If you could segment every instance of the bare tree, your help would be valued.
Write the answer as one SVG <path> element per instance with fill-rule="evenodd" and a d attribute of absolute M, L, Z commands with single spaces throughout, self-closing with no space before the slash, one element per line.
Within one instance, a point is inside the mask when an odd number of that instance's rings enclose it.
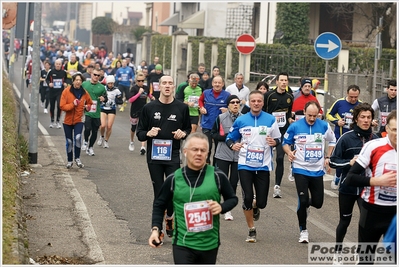
<path fill-rule="evenodd" d="M 366 33 L 365 37 L 370 38 L 376 35 L 375 29 L 379 26 L 379 20 L 381 16 L 383 19 L 383 24 L 381 30 L 381 37 L 383 48 L 396 48 L 396 30 L 391 30 L 392 25 L 396 25 L 396 2 L 387 2 L 365 3 L 358 2 L 360 3 L 334 3 L 328 4 L 329 9 L 332 16 L 342 20 L 343 21 L 352 21 L 353 16 L 355 15 L 363 17 L 370 23 L 364 25 L 364 29 Z M 341 25 L 350 29 L 352 29 L 352 25 Z"/>

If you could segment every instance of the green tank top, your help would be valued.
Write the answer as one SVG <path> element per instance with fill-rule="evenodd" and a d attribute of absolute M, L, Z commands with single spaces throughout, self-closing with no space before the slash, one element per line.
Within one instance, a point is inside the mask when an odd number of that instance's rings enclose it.
<path fill-rule="evenodd" d="M 198 100 L 202 93 L 202 90 L 198 85 L 195 89 L 191 88 L 191 86 L 188 86 L 182 90 L 184 90 L 184 101 L 188 101 L 197 103 L 193 106 L 195 107 L 189 107 L 189 112 L 190 116 L 199 116 L 199 111 Z"/>
<path fill-rule="evenodd" d="M 198 187 L 194 188 L 192 187 L 190 192 L 190 188 L 182 172 L 182 167 L 175 172 L 174 180 L 173 201 L 175 216 L 175 228 L 173 238 L 173 244 L 175 244 L 197 250 L 204 251 L 215 249 L 219 246 L 219 226 L 220 224 L 219 215 L 212 216 L 209 210 L 205 209 L 201 209 L 201 203 L 195 204 L 194 202 L 213 200 L 220 203 L 220 193 L 216 184 L 214 167 L 207 165 L 203 183 Z M 209 224 L 211 218 L 212 220 L 212 228 L 208 230 Z M 192 198 L 190 202 L 190 194 L 191 192 Z M 192 228 L 194 232 L 187 230 Z M 185 203 L 186 205 L 186 214 L 185 211 Z M 201 229 L 204 231 L 197 231 Z"/>

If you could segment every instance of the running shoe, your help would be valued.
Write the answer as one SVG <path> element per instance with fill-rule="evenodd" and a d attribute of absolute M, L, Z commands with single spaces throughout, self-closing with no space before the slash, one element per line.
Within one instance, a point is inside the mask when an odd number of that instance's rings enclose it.
<path fill-rule="evenodd" d="M 307 230 L 302 230 L 300 233 L 299 241 L 297 242 L 302 243 L 309 243 L 309 235 Z"/>
<path fill-rule="evenodd" d="M 61 125 L 58 121 L 56 124 L 57 129 L 60 129 L 61 127 Z"/>
<path fill-rule="evenodd" d="M 97 142 L 98 147 L 99 146 L 102 146 L 103 144 L 104 138 L 100 136 L 100 137 Z"/>
<path fill-rule="evenodd" d="M 259 220 L 260 216 L 260 209 L 256 207 L 254 208 L 253 209 L 253 217 L 254 221 L 255 221 Z"/>
<path fill-rule="evenodd" d="M 233 217 L 230 211 L 229 211 L 225 213 L 224 216 L 225 221 L 233 221 Z"/>
<path fill-rule="evenodd" d="M 140 154 L 141 155 L 145 155 L 146 151 L 145 147 L 141 147 Z"/>
<path fill-rule="evenodd" d="M 257 239 L 256 241 L 256 229 L 257 228 L 253 227 L 249 229 L 249 233 L 246 239 L 246 242 L 252 243 L 256 243 Z"/>
<path fill-rule="evenodd" d="M 290 182 L 294 182 L 295 180 L 295 179 L 292 173 L 292 169 L 290 169 L 290 174 L 288 175 L 288 179 Z"/>
<path fill-rule="evenodd" d="M 103 148 L 109 148 L 108 142 L 104 140 L 103 144 Z"/>
<path fill-rule="evenodd" d="M 279 185 L 275 185 L 274 188 L 273 198 L 281 198 L 281 190 Z"/>
<path fill-rule="evenodd" d="M 340 187 L 339 186 L 340 178 L 335 176 L 334 177 L 334 178 L 331 182 L 331 189 L 336 190 Z"/>
<path fill-rule="evenodd" d="M 169 218 L 165 218 L 165 222 L 166 226 L 165 228 L 166 230 L 166 235 L 167 233 L 168 237 L 172 237 L 173 235 L 173 217 Z"/>
<path fill-rule="evenodd" d="M 44 107 L 45 103 L 43 102 L 41 102 L 41 107 Z"/>
<path fill-rule="evenodd" d="M 334 252 L 333 261 L 332 265 L 343 265 L 342 256 L 341 252 L 336 252 L 335 254 Z"/>
<path fill-rule="evenodd" d="M 121 112 L 123 112 L 125 107 L 124 108 L 123 104 L 119 110 Z"/>
<path fill-rule="evenodd" d="M 54 123 L 52 121 L 49 126 L 49 128 L 53 128 L 54 127 Z"/>
<path fill-rule="evenodd" d="M 67 162 L 66 168 L 69 169 L 71 169 L 73 164 L 73 162 Z"/>
<path fill-rule="evenodd" d="M 48 111 L 45 107 L 44 109 L 44 113 L 47 114 L 48 112 Z"/>
<path fill-rule="evenodd" d="M 95 156 L 95 155 L 94 151 L 92 147 L 91 147 L 86 150 L 86 154 L 88 154 L 90 156 Z"/>
<path fill-rule="evenodd" d="M 129 150 L 132 151 L 134 151 L 135 147 L 134 146 L 134 142 L 130 142 L 129 146 Z"/>
<path fill-rule="evenodd" d="M 82 146 L 81 149 L 81 150 L 85 151 L 87 148 L 88 143 L 85 141 L 84 141 Z"/>
<path fill-rule="evenodd" d="M 83 168 L 84 166 L 81 161 L 80 158 L 76 158 L 75 160 L 76 164 L 79 168 Z"/>

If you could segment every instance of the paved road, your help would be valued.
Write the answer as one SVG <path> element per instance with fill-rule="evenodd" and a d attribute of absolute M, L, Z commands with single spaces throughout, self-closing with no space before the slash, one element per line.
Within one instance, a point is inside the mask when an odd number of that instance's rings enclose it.
<path fill-rule="evenodd" d="M 81 160 L 85 165 L 85 169 L 74 168 L 66 173 L 76 189 L 88 218 L 83 223 L 74 225 L 82 230 L 82 238 L 95 247 L 97 259 L 103 259 L 99 264 L 172 264 L 171 241 L 167 236 L 161 249 L 151 249 L 147 243 L 150 232 L 153 193 L 145 158 L 139 154 L 140 144 L 136 141 L 134 153 L 128 150 L 130 132 L 129 115 L 129 107 L 123 112 L 118 112 L 109 143 L 110 149 L 104 149 L 96 145 L 94 146 L 95 156 L 91 157 L 82 152 Z M 297 200 L 294 183 L 287 180 L 289 162 L 286 160 L 285 174 L 282 184 L 282 199 L 272 199 L 272 186 L 269 191 L 268 205 L 261 213 L 260 220 L 256 222 L 258 243 L 252 244 L 245 243 L 247 228 L 241 206 L 242 202 L 240 186 L 237 192 L 240 200 L 238 205 L 232 212 L 235 221 L 221 221 L 221 243 L 217 264 L 308 264 L 308 245 L 298 243 L 299 232 L 296 214 Z M 325 176 L 325 201 L 321 210 L 311 209 L 308 224 L 311 242 L 335 242 L 335 231 L 338 221 L 338 206 L 337 191 L 330 191 L 331 176 Z M 43 108 L 39 107 L 39 126 L 40 136 L 48 138 L 54 145 L 60 156 L 58 162 L 54 163 L 65 173 L 63 166 L 66 162 L 65 141 L 62 129 L 49 128 L 50 119 L 48 114 L 43 114 Z M 355 208 L 353 221 L 349 228 L 345 241 L 354 243 L 357 239 L 358 210 Z M 25 99 L 29 95 L 25 90 Z M 271 181 L 275 181 L 273 172 Z"/>

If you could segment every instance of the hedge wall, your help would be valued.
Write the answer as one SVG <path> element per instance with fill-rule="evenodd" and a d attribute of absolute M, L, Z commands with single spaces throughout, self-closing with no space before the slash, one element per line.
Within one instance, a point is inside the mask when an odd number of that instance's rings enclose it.
<path fill-rule="evenodd" d="M 317 56 L 312 45 L 292 45 L 288 46 L 281 44 L 257 44 L 255 51 L 251 55 L 251 72 L 268 73 L 273 74 L 282 71 L 286 71 L 292 75 L 298 76 L 323 77 L 325 70 L 325 61 Z M 218 65 L 223 76 L 226 70 L 225 61 L 227 44 L 232 44 L 232 76 L 238 71 L 239 53 L 235 47 L 235 40 L 227 38 L 218 38 L 198 36 L 189 36 L 188 41 L 192 43 L 192 59 L 191 70 L 196 72 L 198 64 L 199 56 L 198 54 L 200 41 L 205 43 L 205 53 L 204 58 L 207 71 L 212 72 L 211 60 L 212 42 L 218 42 Z M 349 47 L 349 71 L 369 72 L 373 72 L 374 66 L 374 48 L 367 48 Z M 160 58 L 160 62 L 166 69 L 170 69 L 172 45 L 172 36 L 160 35 L 153 35 L 151 39 L 151 59 L 157 54 Z M 378 68 L 388 72 L 391 59 L 395 60 L 394 73 L 396 78 L 396 64 L 397 54 L 395 49 L 383 49 L 381 58 Z M 329 62 L 330 71 L 337 71 L 338 57 Z"/>

